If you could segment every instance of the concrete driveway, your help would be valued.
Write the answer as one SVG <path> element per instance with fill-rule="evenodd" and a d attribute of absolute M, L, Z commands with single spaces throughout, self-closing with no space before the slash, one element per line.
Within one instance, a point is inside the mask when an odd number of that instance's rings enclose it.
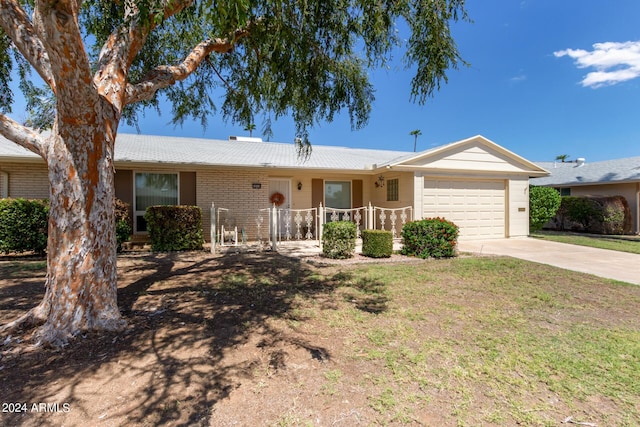
<path fill-rule="evenodd" d="M 484 255 L 502 255 L 550 265 L 574 271 L 587 273 L 607 278 L 640 285 L 640 255 L 615 251 L 599 249 L 548 241 L 532 238 L 514 238 L 512 239 L 500 239 L 459 242 L 459 251 L 468 252 Z"/>

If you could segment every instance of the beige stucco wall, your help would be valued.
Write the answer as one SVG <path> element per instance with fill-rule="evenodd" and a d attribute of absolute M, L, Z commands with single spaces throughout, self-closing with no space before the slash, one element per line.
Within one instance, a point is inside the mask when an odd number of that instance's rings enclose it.
<path fill-rule="evenodd" d="M 521 237 L 528 236 L 529 232 L 529 181 L 528 177 L 511 177 L 507 182 L 506 191 L 506 207 L 507 211 L 506 222 L 506 237 Z"/>
<path fill-rule="evenodd" d="M 620 195 L 626 198 L 631 210 L 633 226 L 633 232 L 636 233 L 640 232 L 639 215 L 640 209 L 638 197 L 638 193 L 640 192 L 640 182 L 638 183 L 608 184 L 609 185 L 594 185 L 572 186 L 570 187 L 572 196 L 584 196 L 588 195 L 597 196 L 611 196 Z"/>
<path fill-rule="evenodd" d="M 411 172 L 392 171 L 388 172 L 376 174 L 371 178 L 370 188 L 371 190 L 371 201 L 372 205 L 391 208 L 397 208 L 409 206 L 413 206 L 414 202 L 414 195 L 413 191 L 414 185 L 413 178 L 415 173 Z M 398 179 L 398 201 L 387 201 L 387 181 L 391 179 Z M 381 175 L 384 179 L 385 186 L 377 187 L 375 185 Z"/>

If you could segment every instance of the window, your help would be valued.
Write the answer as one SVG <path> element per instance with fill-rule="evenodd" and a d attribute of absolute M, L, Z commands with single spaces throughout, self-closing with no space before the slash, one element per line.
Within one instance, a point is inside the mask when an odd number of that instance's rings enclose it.
<path fill-rule="evenodd" d="M 144 218 L 147 207 L 159 205 L 178 205 L 178 173 L 145 173 L 135 173 L 134 203 L 135 215 L 135 232 L 146 232 L 146 222 Z"/>
<path fill-rule="evenodd" d="M 561 194 L 559 195 L 563 197 L 566 196 L 571 196 L 571 188 L 554 188 Z"/>
<path fill-rule="evenodd" d="M 387 187 L 387 201 L 398 201 L 399 199 L 399 181 L 398 177 L 393 179 L 388 179 L 386 183 Z"/>
<path fill-rule="evenodd" d="M 325 206 L 330 208 L 347 209 L 351 208 L 351 181 L 325 181 Z"/>
<path fill-rule="evenodd" d="M 337 209 L 351 209 L 351 181 L 325 181 L 324 187 L 325 207 Z M 334 212 L 326 212 L 326 222 L 331 221 L 332 214 L 337 214 Z M 344 213 L 337 213 L 338 218 L 342 220 Z"/>

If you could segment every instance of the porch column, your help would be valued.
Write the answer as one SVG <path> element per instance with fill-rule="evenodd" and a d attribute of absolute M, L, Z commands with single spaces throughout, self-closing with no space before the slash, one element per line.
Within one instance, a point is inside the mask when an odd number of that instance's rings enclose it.
<path fill-rule="evenodd" d="M 212 202 L 210 210 L 210 229 L 211 249 L 211 253 L 215 255 L 216 247 L 216 216 L 214 203 Z"/>
<path fill-rule="evenodd" d="M 323 230 L 325 218 L 324 209 L 321 201 L 318 210 L 318 239 L 320 243 L 322 242 Z"/>
<path fill-rule="evenodd" d="M 418 220 L 423 218 L 423 208 L 424 178 L 422 172 L 415 172 L 414 177 L 414 181 L 413 188 L 414 192 L 413 203 L 413 216 L 412 220 Z"/>
<path fill-rule="evenodd" d="M 277 251 L 278 228 L 278 212 L 275 204 L 274 203 L 272 209 L 271 214 L 271 226 L 272 234 L 271 232 L 272 244 L 272 249 L 273 251 Z"/>

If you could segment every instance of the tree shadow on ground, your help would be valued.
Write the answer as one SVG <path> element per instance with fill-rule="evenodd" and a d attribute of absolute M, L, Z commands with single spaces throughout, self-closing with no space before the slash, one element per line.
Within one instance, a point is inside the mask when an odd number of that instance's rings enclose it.
<path fill-rule="evenodd" d="M 331 349 L 318 344 L 310 334 L 284 333 L 273 324 L 278 321 L 303 321 L 305 316 L 295 309 L 301 300 L 330 305 L 333 291 L 352 280 L 348 272 L 324 278 L 308 264 L 275 253 L 233 254 L 217 257 L 202 253 L 129 255 L 119 259 L 119 305 L 129 327 L 121 333 L 89 333 L 76 337 L 66 349 L 30 348 L 14 340 L 0 348 L 1 383 L 0 390 L 4 402 L 59 403 L 59 413 L 2 413 L 3 425 L 47 425 L 104 422 L 133 425 L 207 425 L 215 403 L 226 397 L 265 362 L 272 369 L 281 369 L 286 363 L 283 353 L 274 343 L 285 343 L 307 353 L 310 363 L 321 363 L 331 359 Z M 0 324 L 13 320 L 3 311 L 11 297 L 33 296 L 33 306 L 40 302 L 32 282 L 17 281 L 3 287 L 5 293 L 0 306 Z M 386 301 L 374 290 L 372 300 L 362 300 L 361 306 L 374 312 L 385 307 Z M 377 289 L 377 284 L 361 282 L 362 289 Z M 251 351 L 231 352 L 245 345 Z M 62 403 L 69 404 L 70 412 L 63 411 Z M 29 309 L 23 300 L 21 309 Z M 96 402 L 96 393 L 104 397 Z"/>

